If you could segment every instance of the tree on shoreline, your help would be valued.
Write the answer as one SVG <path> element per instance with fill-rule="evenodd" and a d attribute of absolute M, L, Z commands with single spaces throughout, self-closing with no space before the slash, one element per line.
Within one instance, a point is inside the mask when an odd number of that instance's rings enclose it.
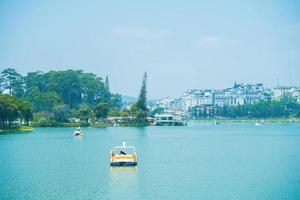
<path fill-rule="evenodd" d="M 221 107 L 217 106 L 215 108 L 216 112 L 215 113 L 216 117 L 227 118 L 237 118 L 235 119 L 244 118 L 278 118 L 285 117 L 283 118 L 290 117 L 300 117 L 300 104 L 296 100 L 296 99 L 289 95 L 285 95 L 279 100 L 266 101 L 262 101 L 252 104 L 247 104 L 235 106 L 225 106 Z M 208 114 L 206 110 L 212 110 L 212 106 L 208 106 L 204 107 L 195 108 L 190 110 L 190 114 L 195 118 L 209 118 L 213 117 L 210 111 Z"/>
<path fill-rule="evenodd" d="M 142 86 L 140 90 L 140 93 L 137 102 L 132 105 L 130 110 L 132 114 L 140 120 L 144 120 L 146 119 L 148 115 L 147 100 L 146 96 L 147 94 L 147 74 L 145 71 L 143 78 Z"/>
<path fill-rule="evenodd" d="M 89 106 L 85 104 L 84 104 L 82 105 L 81 105 L 79 110 L 78 111 L 78 116 L 80 119 L 84 124 L 84 125 L 88 125 L 89 124 L 89 120 L 91 116 L 92 112 L 91 114 L 91 110 Z"/>
<path fill-rule="evenodd" d="M 18 98 L 15 97 L 8 94 L 0 94 L 0 127 L 3 128 L 10 127 L 15 124 L 15 122 L 19 120 L 21 125 L 23 121 L 28 125 L 30 120 L 32 120 L 33 114 L 31 105 L 27 102 Z"/>
<path fill-rule="evenodd" d="M 99 103 L 94 109 L 94 111 L 96 118 L 101 119 L 102 119 L 108 116 L 109 108 L 108 104 L 106 103 Z"/>
<path fill-rule="evenodd" d="M 5 92 L 29 102 L 32 106 L 34 112 L 37 117 L 43 116 L 43 118 L 59 122 L 68 122 L 70 118 L 76 117 L 79 110 L 84 114 L 85 109 L 80 105 L 85 105 L 89 107 L 92 112 L 97 104 L 102 103 L 107 106 L 108 112 L 112 110 L 114 115 L 122 108 L 122 97 L 118 94 L 111 93 L 109 89 L 109 81 L 106 75 L 105 81 L 97 75 L 92 73 L 87 73 L 82 70 L 74 70 L 50 71 L 45 73 L 40 71 L 33 72 L 29 72 L 24 77 L 12 68 L 1 70 L 0 81 L 0 93 Z"/>
<path fill-rule="evenodd" d="M 24 79 L 15 69 L 11 68 L 6 68 L 8 69 L 4 69 L 1 73 L 2 84 L 3 90 L 8 90 L 10 95 L 13 95 L 19 98 L 24 96 Z"/>

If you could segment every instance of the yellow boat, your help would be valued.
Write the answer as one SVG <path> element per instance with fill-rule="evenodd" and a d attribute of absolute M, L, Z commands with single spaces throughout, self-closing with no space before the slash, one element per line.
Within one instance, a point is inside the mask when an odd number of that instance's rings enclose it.
<path fill-rule="evenodd" d="M 137 164 L 137 155 L 135 149 L 135 147 L 131 146 L 126 146 L 126 144 L 127 143 L 123 142 L 123 146 L 114 146 L 110 153 L 110 165 L 113 166 L 136 166 Z"/>

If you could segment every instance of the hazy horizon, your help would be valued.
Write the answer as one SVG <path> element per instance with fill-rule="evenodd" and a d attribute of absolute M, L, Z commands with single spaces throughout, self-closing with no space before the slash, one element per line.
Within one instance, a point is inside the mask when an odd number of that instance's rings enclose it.
<path fill-rule="evenodd" d="M 187 2 L 169 1 L 162 2 L 152 1 L 147 3 L 138 1 L 115 1 L 111 2 L 89 1 L 7 1 L 0 1 L 0 71 L 11 66 L 24 75 L 28 72 L 40 70 L 44 72 L 52 70 L 81 69 L 85 71 L 94 73 L 102 77 L 109 76 L 111 90 L 120 94 L 137 97 L 140 88 L 144 71 L 148 72 L 148 93 L 149 99 L 153 99 L 178 96 L 188 89 L 201 89 L 208 88 L 219 89 L 233 86 L 234 81 L 248 83 L 262 83 L 267 87 L 277 86 L 277 76 L 281 85 L 300 85 L 300 2 L 294 1 L 253 1 L 245 2 L 223 1 L 204 2 L 192 1 Z"/>

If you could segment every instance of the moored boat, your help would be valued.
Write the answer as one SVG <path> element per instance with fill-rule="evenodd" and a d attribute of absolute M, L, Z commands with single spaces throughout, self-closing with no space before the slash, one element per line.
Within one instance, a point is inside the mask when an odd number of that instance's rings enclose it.
<path fill-rule="evenodd" d="M 187 124 L 187 116 L 186 116 L 182 114 L 162 113 L 164 114 L 156 114 L 155 117 L 155 122 L 154 124 L 158 126 L 186 126 Z"/>
<path fill-rule="evenodd" d="M 214 125 L 219 125 L 221 123 L 215 120 L 214 123 Z"/>
<path fill-rule="evenodd" d="M 255 122 L 255 126 L 262 126 L 262 124 L 258 122 Z"/>
<path fill-rule="evenodd" d="M 79 127 L 77 128 L 76 128 L 73 134 L 75 136 L 83 136 L 84 135 L 83 132 L 82 132 L 80 127 Z"/>
<path fill-rule="evenodd" d="M 124 141 L 122 146 L 114 146 L 110 153 L 110 165 L 113 166 L 136 166 L 137 164 L 137 155 L 135 149 L 135 147 L 131 146 L 126 146 L 126 141 L 125 143 Z"/>

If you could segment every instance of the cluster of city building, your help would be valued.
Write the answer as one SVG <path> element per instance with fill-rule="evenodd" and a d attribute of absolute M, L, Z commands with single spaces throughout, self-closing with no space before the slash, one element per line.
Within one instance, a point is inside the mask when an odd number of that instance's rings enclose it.
<path fill-rule="evenodd" d="M 293 97 L 300 103 L 300 87 L 290 86 L 285 87 L 281 86 L 276 87 L 272 88 L 265 88 L 262 83 L 252 84 L 245 84 L 247 83 L 238 84 L 235 82 L 233 87 L 218 90 L 214 89 L 194 89 L 186 91 L 183 95 L 178 98 L 164 98 L 157 101 L 155 107 L 159 107 L 164 108 L 165 112 L 174 113 L 174 112 L 187 114 L 190 110 L 195 108 L 212 107 L 237 106 L 237 105 L 252 104 L 261 101 L 279 100 L 283 95 L 289 95 Z"/>

